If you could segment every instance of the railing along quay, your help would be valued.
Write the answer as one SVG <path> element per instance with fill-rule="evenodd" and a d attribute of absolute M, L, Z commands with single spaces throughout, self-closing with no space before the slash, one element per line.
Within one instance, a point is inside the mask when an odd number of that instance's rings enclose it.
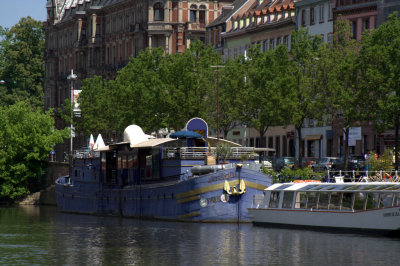
<path fill-rule="evenodd" d="M 353 182 L 385 182 L 383 181 L 390 182 L 400 182 L 400 178 L 398 170 L 392 171 L 385 171 L 381 170 L 377 171 L 362 171 L 358 170 L 346 171 L 339 170 L 334 171 L 328 170 L 327 175 L 327 181 L 330 182 L 336 182 L 336 183 L 348 181 Z"/>

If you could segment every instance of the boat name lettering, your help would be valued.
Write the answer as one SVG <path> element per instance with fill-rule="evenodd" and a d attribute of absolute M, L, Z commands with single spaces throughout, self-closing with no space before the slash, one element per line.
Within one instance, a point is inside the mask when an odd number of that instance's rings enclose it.
<path fill-rule="evenodd" d="M 209 183 L 217 181 L 226 180 L 231 179 L 235 177 L 235 172 L 230 172 L 230 173 L 219 175 L 221 176 L 215 176 L 210 178 L 208 182 Z"/>
<path fill-rule="evenodd" d="M 207 198 L 207 203 L 209 204 L 221 202 L 221 201 L 220 197 L 210 197 L 212 198 Z"/>
<path fill-rule="evenodd" d="M 389 217 L 400 216 L 400 208 L 399 211 L 395 212 L 384 213 L 383 216 L 384 217 Z"/>

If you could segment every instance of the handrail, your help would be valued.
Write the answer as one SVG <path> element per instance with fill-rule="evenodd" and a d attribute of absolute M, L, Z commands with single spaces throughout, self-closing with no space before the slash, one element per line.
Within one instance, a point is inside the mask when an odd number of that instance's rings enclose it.
<path fill-rule="evenodd" d="M 327 177 L 329 182 L 330 180 L 334 180 L 336 178 L 342 178 L 346 177 L 350 178 L 352 182 L 376 182 L 376 181 L 380 182 L 385 181 L 400 182 L 400 176 L 398 171 L 397 170 L 391 171 L 382 171 L 384 170 L 374 171 L 367 170 L 361 171 L 357 170 L 345 171 L 341 170 L 337 171 L 328 170 Z"/>
<path fill-rule="evenodd" d="M 167 147 L 163 149 L 163 158 L 197 158 L 201 157 L 203 158 L 209 155 L 217 156 L 216 147 Z M 228 158 L 235 159 L 240 159 L 243 155 L 247 155 L 250 159 L 254 159 L 255 155 L 256 155 L 253 147 L 231 147 L 230 154 L 229 152 Z"/>

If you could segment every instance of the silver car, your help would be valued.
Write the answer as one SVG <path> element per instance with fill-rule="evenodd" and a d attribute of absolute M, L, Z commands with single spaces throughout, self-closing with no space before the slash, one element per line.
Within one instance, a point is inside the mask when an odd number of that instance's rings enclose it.
<path fill-rule="evenodd" d="M 324 171 L 331 170 L 332 164 L 339 158 L 335 157 L 322 157 L 322 158 L 318 160 L 319 161 L 313 164 L 312 163 L 312 167 L 313 171 Z"/>

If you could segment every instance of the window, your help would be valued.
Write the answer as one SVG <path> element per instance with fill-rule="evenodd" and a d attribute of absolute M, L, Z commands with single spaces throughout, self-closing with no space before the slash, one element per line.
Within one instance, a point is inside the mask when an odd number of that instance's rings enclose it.
<path fill-rule="evenodd" d="M 330 209 L 339 209 L 340 207 L 340 192 L 332 192 L 330 196 L 329 210 Z"/>
<path fill-rule="evenodd" d="M 322 23 L 324 22 L 324 5 L 320 5 L 319 8 L 319 22 Z"/>
<path fill-rule="evenodd" d="M 369 19 L 365 19 L 364 21 L 363 19 L 363 31 L 368 30 L 370 28 L 369 25 Z"/>
<path fill-rule="evenodd" d="M 364 203 L 366 196 L 366 194 L 364 193 L 355 193 L 354 196 L 354 210 L 363 210 L 364 208 Z"/>
<path fill-rule="evenodd" d="M 373 209 L 378 208 L 379 200 L 379 193 L 367 193 L 366 209 Z"/>
<path fill-rule="evenodd" d="M 269 48 L 269 42 L 270 41 L 266 40 L 264 42 L 264 51 L 267 51 Z"/>
<path fill-rule="evenodd" d="M 153 7 L 154 11 L 154 21 L 163 21 L 164 19 L 164 9 L 162 4 L 158 2 L 159 3 L 155 3 Z"/>
<path fill-rule="evenodd" d="M 314 7 L 310 8 L 310 25 L 313 25 L 315 22 L 315 17 L 314 8 L 312 8 Z"/>
<path fill-rule="evenodd" d="M 332 44 L 333 40 L 333 34 L 331 33 L 329 33 L 327 37 L 327 42 L 331 44 Z"/>
<path fill-rule="evenodd" d="M 318 196 L 319 196 L 318 192 L 307 192 L 307 204 L 306 208 L 311 209 L 315 209 L 317 206 Z"/>
<path fill-rule="evenodd" d="M 351 24 L 352 37 L 355 39 L 357 39 L 357 21 L 352 21 Z"/>
<path fill-rule="evenodd" d="M 270 42 L 269 49 L 274 50 L 275 48 L 275 40 L 274 39 L 270 39 Z"/>
<path fill-rule="evenodd" d="M 307 204 L 307 196 L 306 192 L 297 192 L 296 199 L 295 208 L 299 208 L 302 209 L 306 208 Z"/>
<path fill-rule="evenodd" d="M 333 18 L 333 14 L 332 9 L 333 11 L 333 7 L 332 3 L 329 3 L 328 8 L 328 20 L 332 20 Z"/>
<path fill-rule="evenodd" d="M 342 198 L 341 210 L 352 210 L 353 194 L 354 193 L 343 193 Z"/>
<path fill-rule="evenodd" d="M 288 37 L 287 35 L 283 37 L 283 44 L 287 47 L 289 47 L 289 35 Z"/>
<path fill-rule="evenodd" d="M 206 16 L 206 8 L 203 4 L 201 7 L 200 5 L 199 16 L 199 22 L 202 26 L 203 28 L 206 22 L 205 18 Z"/>
<path fill-rule="evenodd" d="M 271 192 L 269 204 L 269 208 L 278 208 L 279 200 L 279 196 L 280 192 Z"/>
<path fill-rule="evenodd" d="M 191 5 L 190 8 L 190 22 L 196 22 L 197 20 L 197 6 L 195 5 Z"/>
<path fill-rule="evenodd" d="M 303 9 L 301 15 L 301 25 L 304 26 L 306 25 L 306 11 L 307 10 Z"/>
<path fill-rule="evenodd" d="M 329 193 L 327 192 L 320 192 L 318 204 L 318 209 L 328 209 Z"/>
<path fill-rule="evenodd" d="M 285 191 L 284 194 L 283 199 L 282 208 L 292 208 L 293 197 L 294 193 L 293 191 Z"/>

